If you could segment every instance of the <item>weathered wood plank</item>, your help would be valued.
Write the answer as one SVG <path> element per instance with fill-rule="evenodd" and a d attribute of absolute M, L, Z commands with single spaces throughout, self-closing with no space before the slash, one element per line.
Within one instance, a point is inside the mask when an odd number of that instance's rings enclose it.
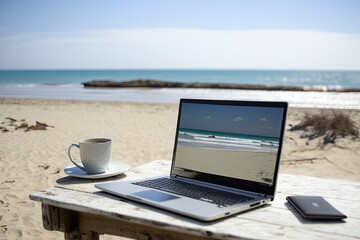
<path fill-rule="evenodd" d="M 65 239 L 72 240 L 78 239 L 83 240 L 99 240 L 99 234 L 88 229 L 85 231 L 80 231 L 78 221 L 79 223 L 79 216 L 78 218 L 79 213 L 65 209 L 49 205 L 43 203 L 42 205 L 44 228 L 48 230 L 54 230 L 63 231 Z"/>
<path fill-rule="evenodd" d="M 86 232 L 82 232 L 78 230 L 76 230 L 69 232 L 65 232 L 64 235 L 64 239 L 67 240 L 99 240 L 99 234 L 91 231 Z"/>
<path fill-rule="evenodd" d="M 60 187 L 75 190 L 89 192 L 98 192 L 98 190 L 93 186 L 97 183 L 102 183 L 116 181 L 136 179 L 147 177 L 151 177 L 163 175 L 170 175 L 170 168 L 171 162 L 167 160 L 157 160 L 150 163 L 141 166 L 137 168 L 131 169 L 124 174 L 108 178 L 102 179 L 93 179 L 95 180 L 87 179 L 82 179 L 68 176 L 57 180 L 57 186 Z"/>
<path fill-rule="evenodd" d="M 280 174 L 278 179 L 277 194 L 281 193 L 289 195 L 301 194 L 314 195 L 318 194 L 323 196 L 326 198 L 336 198 L 352 200 L 352 201 L 356 200 L 360 201 L 360 183 L 351 181 L 341 180 L 322 179 L 318 178 L 298 175 Z M 66 177 L 58 180 L 57 182 L 59 187 L 88 192 L 96 192 L 99 190 L 94 187 L 95 183 L 136 179 L 164 175 L 168 175 L 170 171 L 171 161 L 165 160 L 157 160 L 130 170 L 125 174 L 105 179 L 93 180 L 83 179 L 79 179 L 71 177 Z M 357 192 L 354 194 L 354 187 Z M 349 185 L 350 189 L 347 189 Z M 341 187 L 341 192 L 339 188 L 339 187 Z"/>
<path fill-rule="evenodd" d="M 151 240 L 160 239 L 175 240 L 190 239 L 194 240 L 201 239 L 214 239 L 206 236 L 196 236 L 189 234 L 185 232 L 179 232 L 172 230 L 166 229 L 166 226 L 162 225 L 155 227 L 157 228 L 146 225 L 137 224 L 137 225 L 129 223 L 128 221 L 93 215 L 94 214 L 81 213 L 79 216 L 79 228 L 82 231 L 90 231 L 94 229 L 101 233 L 115 235 L 119 235 L 130 238 L 141 239 L 153 239 Z"/>
<path fill-rule="evenodd" d="M 42 218 L 43 226 L 46 230 L 50 230 L 50 231 L 54 230 L 53 223 L 53 219 L 51 213 L 51 205 L 46 204 L 42 204 Z"/>
<path fill-rule="evenodd" d="M 344 180 L 326 179 L 322 179 L 315 177 L 311 177 L 298 175 L 280 174 L 279 176 L 277 188 L 277 193 L 281 193 L 291 195 L 291 194 L 316 195 L 320 195 L 326 198 L 337 199 L 349 200 L 354 201 L 360 201 L 360 182 L 348 181 Z"/>
<path fill-rule="evenodd" d="M 144 239 L 148 236 L 154 239 L 170 238 L 169 234 L 173 233 L 174 239 L 181 238 L 185 236 L 192 235 L 197 238 L 246 239 L 266 239 L 270 238 L 283 239 L 357 239 L 360 234 L 360 198 L 359 193 L 360 183 L 348 181 L 321 179 L 317 178 L 282 174 L 279 178 L 277 194 L 274 202 L 264 207 L 243 213 L 224 220 L 208 223 L 197 221 L 145 205 L 122 199 L 118 197 L 99 192 L 94 186 L 94 182 L 88 182 L 80 184 L 65 184 L 30 195 L 30 198 L 48 205 L 71 210 L 67 214 L 79 212 L 75 218 L 79 220 L 71 226 L 66 227 L 68 233 L 76 225 L 75 229 L 80 228 L 82 233 L 96 230 L 100 233 L 107 233 L 140 239 Z M 341 211 L 349 216 L 345 221 L 332 222 L 306 221 L 284 200 L 289 195 L 322 195 Z M 126 173 L 126 180 L 167 174 L 170 166 L 170 161 L 156 161 L 130 171 Z M 65 221 L 64 213 L 60 212 L 60 222 Z M 44 223 L 46 229 L 57 229 L 56 224 L 52 223 L 51 227 L 46 228 Z M 56 211 L 49 216 L 56 219 Z M 60 230 L 64 231 L 65 227 L 60 226 Z M 50 210 L 43 210 L 47 215 Z M 95 221 L 98 217 L 102 221 Z"/>
<path fill-rule="evenodd" d="M 80 212 L 101 216 L 124 221 L 134 224 L 140 224 L 154 227 L 161 226 L 170 230 L 190 233 L 199 236 L 206 236 L 210 234 L 214 237 L 228 239 L 239 238 L 237 237 L 251 238 L 255 236 L 258 238 L 267 238 L 271 237 L 284 238 L 299 238 L 297 233 L 302 232 L 301 238 L 318 239 L 314 236 L 327 236 L 326 239 L 347 238 L 349 239 L 358 237 L 359 232 L 358 227 L 360 224 L 360 220 L 356 219 L 347 219 L 345 223 L 337 222 L 333 223 L 325 222 L 313 222 L 301 221 L 301 217 L 286 209 L 276 208 L 269 206 L 237 215 L 237 216 L 213 223 L 204 223 L 144 205 L 131 202 L 122 201 L 117 198 L 110 195 L 107 199 L 100 195 L 90 194 L 63 189 L 53 188 L 50 195 L 43 191 L 43 196 L 51 196 L 51 199 L 42 199 L 56 206 L 57 205 L 68 208 L 75 209 Z M 260 228 L 266 232 L 259 232 Z M 114 202 L 113 198 L 119 200 Z M 41 198 L 42 196 L 36 195 Z"/>

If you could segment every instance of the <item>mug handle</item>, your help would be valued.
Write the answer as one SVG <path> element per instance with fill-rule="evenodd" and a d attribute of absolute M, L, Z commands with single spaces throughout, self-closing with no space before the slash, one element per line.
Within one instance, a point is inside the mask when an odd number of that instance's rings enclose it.
<path fill-rule="evenodd" d="M 74 147 L 80 148 L 80 145 L 76 144 L 71 144 L 68 149 L 68 156 L 72 163 L 82 170 L 86 172 L 86 169 L 83 167 L 79 165 L 72 159 L 71 154 L 71 148 Z"/>

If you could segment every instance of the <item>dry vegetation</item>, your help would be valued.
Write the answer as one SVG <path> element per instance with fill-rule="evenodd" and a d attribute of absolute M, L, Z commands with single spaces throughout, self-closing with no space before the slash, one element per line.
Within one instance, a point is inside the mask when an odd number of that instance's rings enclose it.
<path fill-rule="evenodd" d="M 6 116 L 5 121 L 1 122 L 0 127 L 0 131 L 3 133 L 10 132 L 18 130 L 23 130 L 26 132 L 33 130 L 47 130 L 48 127 L 54 128 L 54 126 L 51 126 L 45 123 L 43 123 L 38 121 L 37 120 L 35 125 L 30 125 L 32 124 L 27 123 L 25 119 L 17 120 L 13 118 L 9 117 L 7 117 Z"/>
<path fill-rule="evenodd" d="M 303 137 L 310 138 L 308 139 L 312 140 L 319 137 L 323 137 L 323 144 L 335 143 L 335 140 L 339 137 L 345 137 L 350 136 L 354 138 L 359 138 L 359 130 L 355 122 L 351 119 L 349 115 L 342 111 L 330 110 L 323 110 L 318 113 L 313 114 L 309 113 L 305 113 L 303 120 L 298 124 L 292 127 L 289 131 L 304 131 Z"/>

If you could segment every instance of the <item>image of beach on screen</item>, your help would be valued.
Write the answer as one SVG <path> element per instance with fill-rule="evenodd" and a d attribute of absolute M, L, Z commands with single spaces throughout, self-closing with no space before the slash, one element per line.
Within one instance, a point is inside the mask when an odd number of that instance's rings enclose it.
<path fill-rule="evenodd" d="M 231 178 L 240 178 L 251 181 L 272 185 L 276 164 L 280 141 L 281 128 L 283 121 L 283 109 L 274 107 L 264 107 L 221 105 L 213 105 L 186 103 L 182 105 L 177 141 L 175 167 L 180 169 L 230 177 Z"/>

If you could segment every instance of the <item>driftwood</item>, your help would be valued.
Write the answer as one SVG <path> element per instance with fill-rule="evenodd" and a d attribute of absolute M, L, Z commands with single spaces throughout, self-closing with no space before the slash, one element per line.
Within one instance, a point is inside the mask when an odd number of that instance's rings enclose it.
<path fill-rule="evenodd" d="M 51 126 L 45 123 L 43 123 L 38 121 L 37 120 L 35 125 L 31 125 L 28 123 L 27 123 L 25 119 L 20 120 L 16 120 L 16 119 L 10 117 L 6 117 L 7 122 L 2 122 L 3 125 L 7 124 L 7 126 L 0 126 L 0 129 L 2 133 L 8 132 L 11 130 L 19 130 L 23 129 L 25 132 L 33 130 L 47 130 L 48 127 L 54 128 L 54 126 Z M 19 122 L 21 123 L 19 124 L 15 124 Z M 10 130 L 9 128 L 10 126 Z"/>
<path fill-rule="evenodd" d="M 201 88 L 224 89 L 232 89 L 255 90 L 266 90 L 289 91 L 316 91 L 323 92 L 321 91 L 342 92 L 360 92 L 360 88 L 350 88 L 346 89 L 317 87 L 313 87 L 291 86 L 277 86 L 267 85 L 245 84 L 219 83 L 206 83 L 192 82 L 188 83 L 167 81 L 163 81 L 147 79 L 136 79 L 138 80 L 123 81 L 99 80 L 95 80 L 88 82 L 82 83 L 84 87 L 89 88 L 89 87 L 106 88 Z"/>
<path fill-rule="evenodd" d="M 36 121 L 36 125 L 29 126 L 27 129 L 28 131 L 31 130 L 46 130 L 48 126 L 49 127 L 54 127 L 49 125 L 48 125 L 45 123 L 43 123 Z"/>

